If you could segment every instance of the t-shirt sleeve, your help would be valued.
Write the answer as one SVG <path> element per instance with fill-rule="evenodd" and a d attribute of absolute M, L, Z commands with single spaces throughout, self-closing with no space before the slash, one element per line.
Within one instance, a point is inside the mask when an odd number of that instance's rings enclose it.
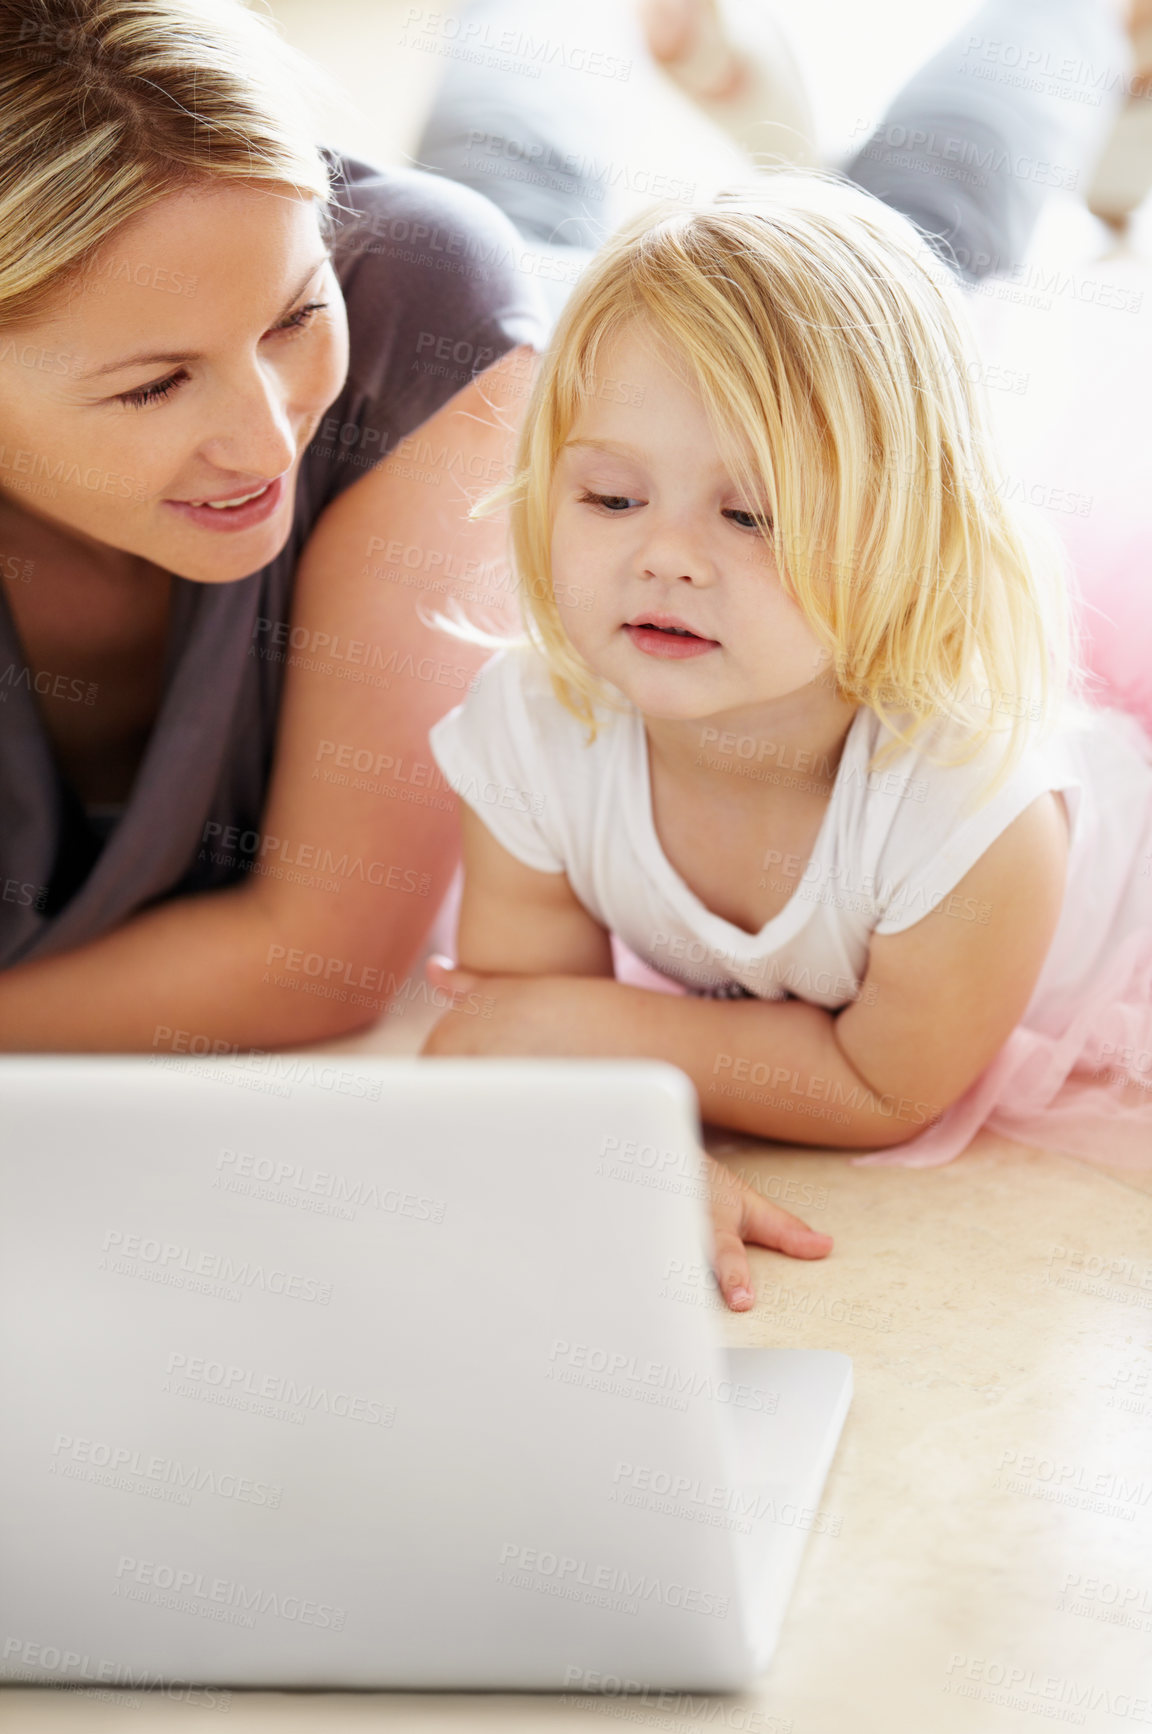
<path fill-rule="evenodd" d="M 498 653 L 481 670 L 468 697 L 431 728 L 429 738 L 432 754 L 451 789 L 472 808 L 498 842 L 525 865 L 545 873 L 562 873 L 566 867 L 554 830 L 557 813 L 556 792 L 551 788 L 545 759 L 533 738 L 521 684 L 522 653 L 509 649 Z"/>
<path fill-rule="evenodd" d="M 453 396 L 515 346 L 544 347 L 549 324 L 537 283 L 518 266 L 523 245 L 511 222 L 484 195 L 444 177 L 406 168 L 377 169 L 349 157 L 330 157 L 334 164 L 332 258 L 348 312 L 349 373 L 341 394 L 324 414 L 309 451 L 326 466 L 324 505 L 382 459 Z"/>
<path fill-rule="evenodd" d="M 1044 792 L 1078 786 L 1078 780 L 1059 735 L 1028 745 L 1006 783 L 992 797 L 975 804 L 982 785 L 990 778 L 999 744 L 967 765 L 933 765 L 918 755 L 906 780 L 905 798 L 899 799 L 879 857 L 877 901 L 881 914 L 873 932 L 881 936 L 904 932 L 941 905 L 948 912 L 955 888 L 1001 833 Z M 978 907 L 952 909 L 958 918 L 986 923 L 992 911 Z"/>

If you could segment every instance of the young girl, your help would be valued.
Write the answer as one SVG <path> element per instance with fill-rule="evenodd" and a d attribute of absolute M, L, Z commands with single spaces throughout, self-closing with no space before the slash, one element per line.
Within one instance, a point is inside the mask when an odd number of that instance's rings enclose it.
<path fill-rule="evenodd" d="M 463 801 L 465 878 L 454 986 L 482 974 L 492 1016 L 453 1011 L 434 1030 L 427 1053 L 653 1056 L 678 1064 L 694 1081 L 709 1122 L 789 1143 L 881 1152 L 866 1160 L 925 1166 L 955 1157 L 980 1126 L 1044 1147 L 1134 1165 L 1152 1157 L 1152 745 L 1133 719 L 1085 702 L 1061 563 L 1001 498 L 947 271 L 906 220 L 842 182 L 786 171 L 697 212 L 658 210 L 629 224 L 582 277 L 559 322 L 525 420 L 508 497 L 528 634 L 489 661 L 470 697 L 431 731 L 434 756 Z M 739 1232 L 754 1228 L 746 1202 L 721 1210 L 729 1243 L 717 1273 L 729 1304 L 752 1304 Z M 682 990 L 671 994 L 614 980 L 610 934 Z M 828 1246 L 796 1224 L 786 1250 L 820 1257 Z"/>

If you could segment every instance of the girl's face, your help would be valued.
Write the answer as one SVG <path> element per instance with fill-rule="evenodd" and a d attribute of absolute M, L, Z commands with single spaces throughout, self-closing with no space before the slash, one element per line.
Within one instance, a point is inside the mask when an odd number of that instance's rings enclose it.
<path fill-rule="evenodd" d="M 87 269 L 69 281 L 44 318 L 0 330 L 0 499 L 84 542 L 120 549 L 186 578 L 217 584 L 249 575 L 274 558 L 289 538 L 298 461 L 347 376 L 348 342 L 344 302 L 318 228 L 314 201 L 287 188 L 212 182 L 170 195 L 114 233 Z M 198 502 L 230 500 L 264 490 L 248 507 L 218 510 Z"/>
<path fill-rule="evenodd" d="M 782 584 L 770 549 L 755 527 L 767 510 L 765 502 L 742 493 L 725 468 L 700 397 L 670 356 L 642 327 L 631 323 L 604 351 L 595 395 L 583 408 L 561 452 L 553 482 L 552 575 L 563 626 L 573 646 L 596 673 L 613 683 L 646 717 L 688 720 L 761 705 L 795 692 L 812 682 L 831 661 Z"/>

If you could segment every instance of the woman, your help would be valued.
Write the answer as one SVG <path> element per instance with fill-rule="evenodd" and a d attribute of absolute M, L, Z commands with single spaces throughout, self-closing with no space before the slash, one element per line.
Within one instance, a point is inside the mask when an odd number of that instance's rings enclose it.
<path fill-rule="evenodd" d="M 10 1049 L 114 1050 L 269 1046 L 331 1036 L 374 1019 L 403 982 L 453 870 L 456 816 L 427 755 L 427 729 L 466 688 L 483 656 L 426 626 L 417 602 L 436 583 L 503 616 L 499 528 L 466 522 L 469 494 L 499 478 L 541 323 L 533 282 L 516 271 L 517 235 L 475 192 L 410 170 L 381 173 L 316 149 L 291 56 L 258 16 L 223 0 L 13 0 L 0 17 L 0 430 L 0 1046 Z"/>

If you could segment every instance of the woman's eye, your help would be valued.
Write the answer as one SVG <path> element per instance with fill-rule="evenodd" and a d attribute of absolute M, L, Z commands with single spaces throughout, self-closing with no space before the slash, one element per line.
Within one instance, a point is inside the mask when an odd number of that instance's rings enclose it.
<path fill-rule="evenodd" d="M 140 407 L 167 397 L 187 375 L 182 369 L 167 378 L 121 395 L 117 400 L 134 407 Z M 328 303 L 309 303 L 294 312 L 272 330 L 278 332 L 303 329 L 311 320 L 313 315 L 326 307 Z"/>
<path fill-rule="evenodd" d="M 731 509 L 724 514 L 738 523 L 738 527 L 756 530 L 766 534 L 770 533 L 772 529 L 772 522 L 769 517 L 741 509 Z"/>
<path fill-rule="evenodd" d="M 586 491 L 580 496 L 580 502 L 599 506 L 611 512 L 618 512 L 640 503 L 630 497 L 599 494 Z"/>
<path fill-rule="evenodd" d="M 132 406 L 139 407 L 167 396 L 185 376 L 182 371 L 162 381 L 122 394 L 118 400 Z"/>
<path fill-rule="evenodd" d="M 309 323 L 314 313 L 327 307 L 328 303 L 321 303 L 317 302 L 304 305 L 274 329 L 281 330 L 299 328 Z"/>

